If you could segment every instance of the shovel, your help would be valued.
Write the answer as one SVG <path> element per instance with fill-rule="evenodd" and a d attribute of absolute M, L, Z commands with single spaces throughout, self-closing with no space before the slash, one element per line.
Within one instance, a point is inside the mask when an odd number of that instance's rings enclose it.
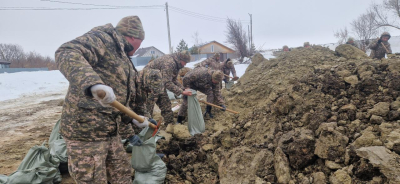
<path fill-rule="evenodd" d="M 224 74 L 224 76 L 231 78 L 232 78 L 233 81 L 235 81 L 239 79 L 239 77 L 232 77 L 228 75 Z"/>
<path fill-rule="evenodd" d="M 146 120 L 145 119 L 141 117 L 131 110 L 129 109 L 119 102 L 115 100 L 110 105 L 115 108 L 131 117 L 132 118 L 136 120 L 140 123 L 142 123 Z M 152 135 L 153 136 L 157 133 L 161 124 L 161 118 L 157 123 L 157 125 L 155 125 L 151 123 L 149 123 L 149 127 L 153 129 L 154 129 L 154 131 Z M 104 98 L 106 94 L 105 91 L 101 91 L 103 90 L 99 91 L 98 90 L 97 94 L 100 98 Z"/>
<path fill-rule="evenodd" d="M 216 108 L 223 109 L 223 108 L 217 105 L 210 103 L 207 102 L 203 100 L 199 100 L 199 102 L 201 102 L 214 107 Z M 225 110 L 227 111 L 235 114 L 239 114 L 239 112 L 228 109 Z"/>
<path fill-rule="evenodd" d="M 382 45 L 386 51 L 387 54 L 391 54 L 383 43 L 381 42 Z"/>

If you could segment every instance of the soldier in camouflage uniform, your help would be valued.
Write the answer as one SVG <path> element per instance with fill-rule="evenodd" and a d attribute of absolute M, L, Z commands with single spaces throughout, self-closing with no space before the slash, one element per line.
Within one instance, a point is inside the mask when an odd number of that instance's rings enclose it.
<path fill-rule="evenodd" d="M 388 32 L 384 32 L 381 36 L 381 37 L 377 39 L 369 45 L 369 47 L 371 50 L 371 52 L 370 57 L 376 59 L 381 59 L 385 57 L 385 54 L 391 54 L 392 52 L 390 44 L 388 41 L 389 40 L 391 36 Z M 386 51 L 387 48 L 388 52 Z M 386 46 L 386 49 L 385 48 Z"/>
<path fill-rule="evenodd" d="M 350 37 L 346 43 L 347 44 L 351 45 L 357 48 L 359 47 L 355 44 L 354 39 L 355 38 Z"/>
<path fill-rule="evenodd" d="M 109 175 L 108 181 L 121 184 L 132 183 L 131 176 L 131 166 L 122 144 L 119 134 L 128 131 L 129 137 L 133 137 L 133 130 L 130 123 L 132 119 L 108 105 L 116 100 L 132 109 L 141 109 L 145 112 L 145 104 L 135 103 L 136 92 L 136 86 L 135 82 L 137 73 L 129 57 L 139 48 L 144 38 L 144 31 L 139 16 L 129 16 L 122 19 L 115 28 L 110 24 L 93 28 L 90 32 L 60 46 L 55 54 L 55 60 L 60 71 L 70 83 L 63 107 L 61 119 L 60 131 L 66 142 L 68 158 L 68 166 L 71 177 L 79 184 L 94 183 L 107 184 L 107 175 Z M 103 99 L 97 95 L 99 91 L 104 91 L 106 95 Z M 148 126 L 148 119 L 141 125 L 143 127 Z"/>
<path fill-rule="evenodd" d="M 156 104 L 160 107 L 161 113 L 164 116 L 168 114 L 171 108 L 165 108 L 167 107 L 161 105 L 159 100 L 164 90 L 164 86 L 162 82 L 162 76 L 160 71 L 159 70 L 151 69 L 144 69 L 139 72 L 138 79 L 138 83 L 137 81 L 140 91 L 140 95 L 138 95 L 138 101 L 145 103 L 146 103 L 147 111 L 151 117 L 152 113 L 153 115 L 154 104 Z"/>
<path fill-rule="evenodd" d="M 283 51 L 286 52 L 290 51 L 288 46 L 286 45 L 283 46 Z"/>
<path fill-rule="evenodd" d="M 219 62 L 220 56 L 220 54 L 219 53 L 215 53 L 214 56 L 207 59 L 199 63 L 196 67 L 204 67 L 208 68 L 209 67 L 214 68 L 218 68 L 219 66 L 220 60 Z"/>
<path fill-rule="evenodd" d="M 222 72 L 226 75 L 224 78 L 224 82 L 227 83 L 229 81 L 229 77 L 227 77 L 231 74 L 229 73 L 232 73 L 234 79 L 238 77 L 237 76 L 235 68 L 233 63 L 230 59 L 229 57 L 225 62 L 221 63 L 221 67 L 220 67 Z"/>
<path fill-rule="evenodd" d="M 207 95 L 207 102 L 216 104 L 224 108 L 223 110 L 227 109 L 224 104 L 224 100 L 222 98 L 219 84 L 222 80 L 224 76 L 222 72 L 218 70 L 214 70 L 208 69 L 204 67 L 197 67 L 187 73 L 183 79 L 183 86 L 187 89 L 192 89 L 197 90 Z M 185 118 L 187 111 L 188 106 L 187 101 L 186 95 L 183 99 L 183 102 L 179 110 L 177 123 L 181 123 Z M 205 116 L 209 113 L 210 118 L 214 118 L 211 112 L 212 106 L 207 105 L 206 110 Z"/>
<path fill-rule="evenodd" d="M 166 109 L 163 116 L 165 124 L 174 123 L 173 117 L 173 113 L 171 107 L 171 102 L 166 91 L 167 89 L 172 92 L 177 96 L 181 95 L 192 95 L 189 91 L 184 91 L 183 85 L 178 82 L 177 77 L 179 70 L 184 67 L 186 63 L 190 62 L 190 55 L 188 51 L 183 51 L 181 52 L 163 56 L 156 59 L 146 65 L 144 69 L 152 69 L 159 70 L 162 75 L 162 81 L 164 88 L 163 93 L 159 96 L 157 105 L 162 109 Z M 149 106 L 152 104 L 148 104 Z M 153 105 L 154 108 L 154 102 Z"/>
<path fill-rule="evenodd" d="M 182 80 L 186 73 L 190 71 L 191 69 L 192 68 L 185 67 L 181 69 L 179 70 L 181 71 L 179 71 L 177 79 L 180 84 L 183 84 L 183 81 Z"/>
<path fill-rule="evenodd" d="M 304 42 L 303 47 L 306 48 L 310 48 L 310 43 L 308 42 Z"/>

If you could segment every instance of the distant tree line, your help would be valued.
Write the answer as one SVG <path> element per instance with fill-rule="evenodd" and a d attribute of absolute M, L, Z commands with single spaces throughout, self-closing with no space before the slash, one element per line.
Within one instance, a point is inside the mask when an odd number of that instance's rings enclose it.
<path fill-rule="evenodd" d="M 48 70 L 55 70 L 57 69 L 56 64 L 53 58 L 51 58 L 48 56 L 44 56 L 38 53 L 33 51 L 29 52 L 24 52 L 23 48 L 19 45 L 15 44 L 4 44 L 0 43 L 0 59 L 7 61 L 11 63 L 10 67 L 13 68 L 41 68 L 46 67 L 50 69 Z"/>
<path fill-rule="evenodd" d="M 383 0 L 382 4 L 378 4 L 374 3 L 368 8 L 366 12 L 355 19 L 350 23 L 352 33 L 354 34 L 359 41 L 359 45 L 362 50 L 366 51 L 369 44 L 370 40 L 379 37 L 382 31 L 387 31 L 387 28 L 391 28 L 400 29 L 400 0 Z M 335 32 L 334 35 L 338 39 L 338 43 L 342 44 L 346 42 L 350 36 L 350 32 L 348 31 L 347 27 L 346 27 Z"/>

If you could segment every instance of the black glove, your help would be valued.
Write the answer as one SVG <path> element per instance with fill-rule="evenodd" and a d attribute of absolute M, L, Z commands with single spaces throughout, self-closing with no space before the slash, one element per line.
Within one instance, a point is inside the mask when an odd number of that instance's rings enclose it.
<path fill-rule="evenodd" d="M 149 118 L 148 121 L 153 124 L 157 126 L 157 121 L 151 118 Z"/>
<path fill-rule="evenodd" d="M 382 42 L 380 38 L 378 41 L 378 43 L 381 43 Z"/>
<path fill-rule="evenodd" d="M 142 141 L 139 137 L 140 136 L 135 135 L 133 136 L 128 139 L 131 145 L 137 146 L 141 146 L 143 142 Z"/>
<path fill-rule="evenodd" d="M 208 68 L 208 65 L 205 65 L 205 68 Z"/>
<path fill-rule="evenodd" d="M 223 79 L 224 82 L 227 83 L 228 83 L 228 80 L 227 79 Z"/>
<path fill-rule="evenodd" d="M 224 105 L 220 105 L 223 109 L 220 110 L 225 111 L 226 111 L 226 106 Z"/>
<path fill-rule="evenodd" d="M 211 112 L 212 106 L 207 105 L 206 107 L 206 111 L 204 115 L 206 117 L 207 114 L 209 114 L 209 117 L 212 118 L 213 118 L 213 116 Z"/>

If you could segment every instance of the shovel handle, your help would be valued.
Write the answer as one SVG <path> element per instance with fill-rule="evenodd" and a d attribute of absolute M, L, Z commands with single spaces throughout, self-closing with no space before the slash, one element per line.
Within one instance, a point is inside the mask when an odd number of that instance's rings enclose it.
<path fill-rule="evenodd" d="M 117 101 L 113 101 L 110 105 L 115 108 L 131 117 L 132 118 L 138 121 L 138 122 L 142 123 L 146 120 L 135 113 L 135 112 L 129 109 L 119 102 Z M 105 91 L 101 90 L 97 92 L 97 94 L 100 98 L 104 98 L 106 94 Z M 155 129 L 159 128 L 155 125 L 151 123 L 149 123 L 149 127 Z"/>
<path fill-rule="evenodd" d="M 387 53 L 387 54 L 391 54 L 383 43 L 381 41 L 382 46 L 383 46 Z"/>
<path fill-rule="evenodd" d="M 210 103 L 207 102 L 203 100 L 199 100 L 199 102 L 201 102 L 214 107 L 216 108 L 223 109 L 223 108 L 217 105 Z M 239 114 L 239 112 L 228 109 L 225 110 L 227 111 L 235 114 Z"/>

